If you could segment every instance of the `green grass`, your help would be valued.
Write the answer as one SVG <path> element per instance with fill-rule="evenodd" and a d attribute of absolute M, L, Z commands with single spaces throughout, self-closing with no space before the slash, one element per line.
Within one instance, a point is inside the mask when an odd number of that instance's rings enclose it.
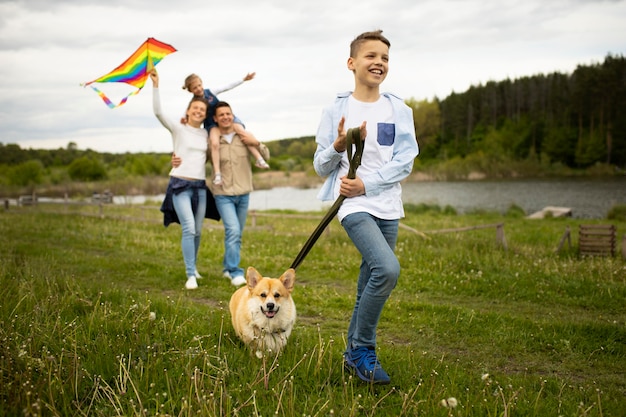
<path fill-rule="evenodd" d="M 626 405 L 626 261 L 617 257 L 579 258 L 576 249 L 578 219 L 527 220 L 519 216 L 484 213 L 456 215 L 448 210 L 409 209 L 403 223 L 426 234 L 426 238 L 401 228 L 396 250 L 403 268 L 400 281 L 387 304 L 378 330 L 379 357 L 393 380 L 390 386 L 374 387 L 361 383 L 343 370 L 341 356 L 354 295 L 359 256 L 335 219 L 298 269 L 294 295 L 299 317 L 285 352 L 277 358 L 255 359 L 233 334 L 227 306 L 233 287 L 220 276 L 224 234 L 217 223 L 206 221 L 198 269 L 205 277 L 196 291 L 186 291 L 178 224 L 164 229 L 156 207 L 67 207 L 41 205 L 0 211 L 0 415 L 156 416 L 622 416 Z M 290 264 L 324 213 L 308 213 L 310 218 L 284 213 L 260 213 L 244 232 L 243 266 L 253 265 L 264 275 L 279 276 Z M 428 233 L 436 230 L 503 222 L 508 250 L 497 243 L 495 228 L 440 234 Z M 555 252 L 568 225 L 572 231 L 572 246 Z M 626 230 L 626 222 L 614 219 L 620 241 Z M 455 408 L 444 407 L 440 402 L 453 396 L 458 402 Z"/>

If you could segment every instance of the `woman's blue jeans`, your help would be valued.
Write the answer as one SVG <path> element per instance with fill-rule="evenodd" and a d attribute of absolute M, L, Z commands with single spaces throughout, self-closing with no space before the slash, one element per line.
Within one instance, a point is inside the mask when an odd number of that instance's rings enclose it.
<path fill-rule="evenodd" d="M 186 272 L 187 277 L 195 275 L 196 267 L 197 255 L 200 243 L 203 221 L 205 217 L 207 196 L 206 189 L 200 188 L 190 188 L 172 196 L 173 205 L 180 222 L 182 230 L 182 236 L 181 243 Z M 192 197 L 194 192 L 198 192 L 198 204 L 195 214 L 192 208 Z"/>
<path fill-rule="evenodd" d="M 246 221 L 249 203 L 249 194 L 232 196 L 222 195 L 214 195 L 216 206 L 220 215 L 225 229 L 224 248 L 223 272 L 228 272 L 232 277 L 245 275 L 243 269 L 239 267 L 240 261 L 240 252 L 243 232 Z"/>
<path fill-rule="evenodd" d="M 350 238 L 362 256 L 357 286 L 357 291 L 355 304 L 348 330 L 348 349 L 362 346 L 376 348 L 376 330 L 384 305 L 397 283 L 400 272 L 400 265 L 394 251 L 397 239 L 399 220 L 383 220 L 364 212 L 359 212 L 347 215 L 341 223 Z"/>

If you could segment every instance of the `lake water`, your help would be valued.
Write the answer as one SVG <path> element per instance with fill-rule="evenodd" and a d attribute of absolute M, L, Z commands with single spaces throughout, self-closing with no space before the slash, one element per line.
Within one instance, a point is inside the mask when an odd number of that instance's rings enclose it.
<path fill-rule="evenodd" d="M 548 206 L 565 207 L 571 209 L 573 218 L 605 218 L 612 206 L 617 204 L 626 205 L 626 176 L 614 179 L 592 180 L 587 179 L 561 180 L 477 181 L 449 182 L 412 182 L 403 184 L 403 203 L 436 205 L 441 207 L 450 206 L 460 213 L 482 210 L 504 213 L 513 205 L 519 206 L 529 215 Z M 250 200 L 250 209 L 259 210 L 326 211 L 334 202 L 321 203 L 316 197 L 319 188 L 303 189 L 288 187 L 282 187 L 266 190 L 253 191 Z M 142 204 L 147 201 L 163 201 L 164 194 L 155 196 L 113 196 L 114 204 Z M 41 201 L 47 200 L 59 202 L 64 200 L 42 198 Z"/>
<path fill-rule="evenodd" d="M 616 204 L 626 205 L 626 177 L 607 180 L 542 180 L 438 182 L 413 182 L 403 184 L 403 203 L 428 204 L 453 207 L 460 213 L 482 210 L 495 211 L 504 213 L 512 204 L 522 208 L 529 215 L 548 206 L 566 207 L 572 209 L 572 216 L 578 218 L 604 218 L 612 206 Z M 267 190 L 254 191 L 251 195 L 250 208 L 258 210 L 280 209 L 302 211 L 325 211 L 333 202 L 323 203 L 316 199 L 318 189 L 301 189 L 284 187 Z"/>

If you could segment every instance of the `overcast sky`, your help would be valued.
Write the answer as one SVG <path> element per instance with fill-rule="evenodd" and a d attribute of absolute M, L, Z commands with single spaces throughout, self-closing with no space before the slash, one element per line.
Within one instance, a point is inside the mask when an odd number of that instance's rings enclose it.
<path fill-rule="evenodd" d="M 349 43 L 360 32 L 381 28 L 391 42 L 390 71 L 381 88 L 406 98 L 424 99 L 441 98 L 488 81 L 555 72 L 570 73 L 579 65 L 601 63 L 607 54 L 622 55 L 626 52 L 626 2 L 609 0 L 482 0 L 232 0 L 219 2 L 208 0 L 106 0 L 0 0 L 0 144 L 16 143 L 23 148 L 54 149 L 76 143 L 79 149 L 91 149 L 101 152 L 169 152 L 172 147 L 170 134 L 159 124 L 152 112 L 152 82 L 120 108 L 109 109 L 92 89 L 79 86 L 116 68 L 149 36 L 174 46 L 178 51 L 166 57 L 157 67 L 161 78 L 161 96 L 166 114 L 180 118 L 191 96 L 181 88 L 185 77 L 194 71 L 202 77 L 205 88 L 219 88 L 254 71 L 257 78 L 221 95 L 258 138 L 267 141 L 315 134 L 322 108 L 332 102 L 336 93 L 353 89 L 353 77 L 346 67 Z M 133 89 L 127 85 L 98 84 L 99 88 L 116 102 Z"/>

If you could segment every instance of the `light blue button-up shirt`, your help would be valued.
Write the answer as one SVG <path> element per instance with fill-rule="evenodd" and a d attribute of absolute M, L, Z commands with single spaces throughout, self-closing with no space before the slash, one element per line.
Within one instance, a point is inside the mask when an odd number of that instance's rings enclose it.
<path fill-rule="evenodd" d="M 395 129 L 395 137 L 391 161 L 372 174 L 363 177 L 359 176 L 364 183 L 366 195 L 377 195 L 388 189 L 404 179 L 411 173 L 415 157 L 419 154 L 419 150 L 415 134 L 412 109 L 404 103 L 402 99 L 390 93 L 382 93 L 383 97 L 389 99 L 393 110 Z M 337 196 L 333 196 L 334 184 L 336 183 L 341 161 L 346 151 L 338 153 L 333 145 L 337 135 L 339 122 L 346 113 L 348 99 L 352 92 L 339 93 L 334 104 L 324 109 L 316 136 L 317 148 L 314 157 L 314 168 L 318 175 L 327 178 L 317 196 L 322 201 L 334 200 Z"/>

